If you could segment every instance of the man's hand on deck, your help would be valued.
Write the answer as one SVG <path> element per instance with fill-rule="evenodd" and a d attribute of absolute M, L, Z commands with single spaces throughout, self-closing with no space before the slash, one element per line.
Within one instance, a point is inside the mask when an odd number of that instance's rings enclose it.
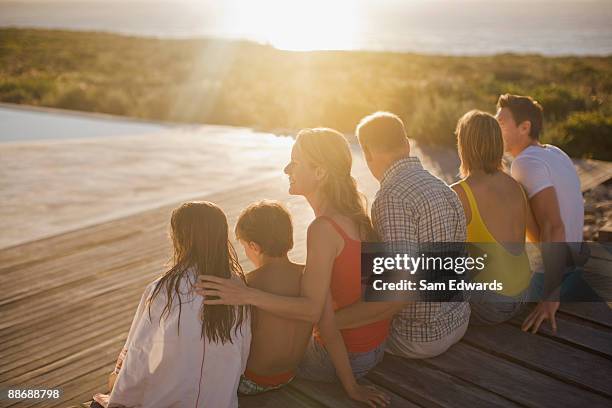
<path fill-rule="evenodd" d="M 560 306 L 560 302 L 556 301 L 541 301 L 528 316 L 525 320 L 522 326 L 522 331 L 529 331 L 530 327 L 532 333 L 536 333 L 544 320 L 550 320 L 551 326 L 553 333 L 557 333 L 557 327 L 555 315 Z"/>

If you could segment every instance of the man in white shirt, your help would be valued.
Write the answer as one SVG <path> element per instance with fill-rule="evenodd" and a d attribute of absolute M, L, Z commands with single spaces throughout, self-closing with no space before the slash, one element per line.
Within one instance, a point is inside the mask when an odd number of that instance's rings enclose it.
<path fill-rule="evenodd" d="M 579 178 L 571 160 L 562 150 L 554 146 L 538 143 L 543 123 L 542 106 L 530 97 L 506 94 L 500 96 L 497 105 L 497 118 L 501 128 L 505 149 L 514 159 L 511 168 L 511 175 L 522 184 L 527 194 L 537 225 L 527 227 L 533 230 L 539 228 L 539 242 L 544 243 L 561 242 L 582 243 L 584 210 Z M 544 320 L 550 320 L 553 331 L 556 331 L 555 314 L 559 307 L 559 301 L 541 301 L 523 323 L 523 331 L 531 329 L 534 334 Z M 542 278 L 543 274 L 536 274 L 533 279 Z"/>

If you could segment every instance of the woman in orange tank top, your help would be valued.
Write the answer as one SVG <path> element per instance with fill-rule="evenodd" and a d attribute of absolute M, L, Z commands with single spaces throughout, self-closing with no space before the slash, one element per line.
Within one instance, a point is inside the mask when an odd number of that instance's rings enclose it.
<path fill-rule="evenodd" d="M 368 215 L 364 197 L 357 189 L 356 182 L 351 175 L 352 157 L 347 141 L 339 132 L 326 128 L 304 129 L 299 133 L 291 153 L 291 161 L 284 170 L 289 177 L 289 194 L 304 196 L 313 210 L 316 218 L 309 226 L 307 232 L 307 258 L 301 285 L 301 297 L 279 296 L 214 277 L 202 279 L 200 294 L 207 296 L 217 296 L 215 300 L 205 300 L 204 304 L 248 304 L 284 317 L 306 321 L 317 324 L 301 365 L 295 370 L 298 377 L 322 381 L 333 381 L 338 378 L 351 398 L 368 403 L 372 406 L 386 406 L 389 400 L 387 396 L 373 387 L 359 386 L 354 378 L 363 376 L 382 359 L 390 321 L 384 320 L 353 329 L 338 330 L 335 323 L 334 311 L 361 300 L 361 240 L 374 242 L 377 238 Z"/>
<path fill-rule="evenodd" d="M 331 218 L 327 216 L 318 217 L 329 222 L 337 233 L 341 236 L 344 243 L 341 253 L 335 258 L 332 273 L 330 289 L 334 311 L 360 301 L 362 292 L 360 276 L 361 266 L 361 241 L 352 238 Z M 349 353 L 366 353 L 381 347 L 386 339 L 388 333 L 390 321 L 386 319 L 360 327 L 341 330 L 342 337 Z M 317 330 L 314 337 L 318 337 Z M 359 372 L 355 374 L 363 374 Z"/>

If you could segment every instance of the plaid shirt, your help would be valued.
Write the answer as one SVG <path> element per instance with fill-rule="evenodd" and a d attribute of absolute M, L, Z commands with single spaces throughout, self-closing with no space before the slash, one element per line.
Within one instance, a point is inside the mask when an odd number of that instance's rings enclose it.
<path fill-rule="evenodd" d="M 397 245 L 406 245 L 430 242 L 464 242 L 466 238 L 466 222 L 463 207 L 455 193 L 442 181 L 423 168 L 418 157 L 406 157 L 394 163 L 383 175 L 380 188 L 372 205 L 372 221 L 377 232 L 383 241 L 390 244 L 391 250 L 398 251 Z M 467 302 L 414 302 L 398 313 L 393 319 L 391 332 L 409 341 L 418 342 L 428 342 L 441 339 L 469 320 L 470 309 Z"/>

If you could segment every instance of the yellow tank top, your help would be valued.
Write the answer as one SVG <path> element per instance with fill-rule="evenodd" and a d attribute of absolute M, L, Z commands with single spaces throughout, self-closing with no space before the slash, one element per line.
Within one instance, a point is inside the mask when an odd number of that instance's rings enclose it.
<path fill-rule="evenodd" d="M 489 231 L 481 217 L 476 201 L 471 189 L 465 180 L 459 183 L 465 192 L 468 199 L 471 215 L 471 219 L 467 227 L 467 241 L 487 254 L 487 259 L 485 269 L 476 276 L 474 280 L 478 282 L 491 282 L 495 280 L 503 283 L 503 289 L 496 292 L 506 296 L 516 296 L 526 289 L 529 285 L 532 273 L 530 267 L 529 260 L 524 249 L 521 253 L 516 255 L 510 252 L 500 244 Z M 495 245 L 478 245 L 479 243 L 486 244 L 497 244 Z"/>

